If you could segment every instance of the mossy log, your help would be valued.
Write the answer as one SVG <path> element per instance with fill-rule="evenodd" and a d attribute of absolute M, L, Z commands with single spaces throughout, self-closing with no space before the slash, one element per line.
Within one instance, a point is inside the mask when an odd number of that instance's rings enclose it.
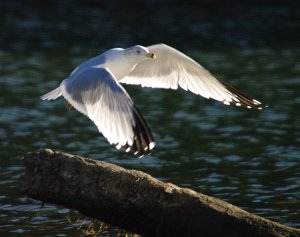
<path fill-rule="evenodd" d="M 145 236 L 168 236 L 227 237 L 259 237 L 300 236 L 300 230 L 279 224 L 245 211 L 219 199 L 202 194 L 186 188 L 181 188 L 170 183 L 164 183 L 141 171 L 125 169 L 116 165 L 59 152 L 55 152 L 49 149 L 30 153 L 24 156 L 25 173 L 21 179 L 21 185 L 22 193 L 30 197 L 44 202 L 55 203 L 78 211 L 88 216 L 123 228 Z"/>

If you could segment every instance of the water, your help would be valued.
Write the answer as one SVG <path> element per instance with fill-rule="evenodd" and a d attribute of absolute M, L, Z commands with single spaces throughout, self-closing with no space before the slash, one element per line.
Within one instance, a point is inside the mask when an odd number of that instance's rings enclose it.
<path fill-rule="evenodd" d="M 81 236 L 82 232 L 67 221 L 68 209 L 48 204 L 40 210 L 40 203 L 20 195 L 19 179 L 24 169 L 20 157 L 28 152 L 47 147 L 114 163 L 147 172 L 157 178 L 210 195 L 223 199 L 246 210 L 289 226 L 300 227 L 300 127 L 299 123 L 300 89 L 300 57 L 299 36 L 289 37 L 300 24 L 293 7 L 247 6 L 239 5 L 230 9 L 231 16 L 220 12 L 208 4 L 197 13 L 194 8 L 184 5 L 174 9 L 162 4 L 158 10 L 154 2 L 145 2 L 145 14 L 138 11 L 137 16 L 144 16 L 135 29 L 136 19 L 132 14 L 136 10 L 113 12 L 114 5 L 92 6 L 79 3 L 73 5 L 67 1 L 61 2 L 42 13 L 43 6 L 22 5 L 17 1 L 0 5 L 5 14 L 1 18 L 5 32 L 0 42 L 0 140 L 0 172 L 0 232 L 8 236 Z M 141 88 L 137 86 L 125 86 L 148 123 L 157 142 L 157 147 L 153 155 L 137 159 L 110 146 L 88 119 L 74 110 L 69 111 L 65 109 L 66 102 L 62 99 L 51 102 L 39 101 L 39 96 L 54 88 L 81 61 L 111 47 L 155 43 L 161 41 L 172 44 L 190 55 L 220 78 L 271 107 L 260 111 L 226 106 L 182 91 Z M 273 34 L 279 26 L 270 25 L 276 20 L 286 31 Z M 190 10 L 190 17 L 182 16 L 180 9 Z M 121 23 L 119 35 L 113 30 Z M 210 18 L 208 11 L 217 15 L 216 19 Z M 265 25 L 258 24 L 264 19 L 268 19 Z M 165 25 L 172 26 L 164 32 Z M 238 13 L 245 9 L 243 16 Z"/>

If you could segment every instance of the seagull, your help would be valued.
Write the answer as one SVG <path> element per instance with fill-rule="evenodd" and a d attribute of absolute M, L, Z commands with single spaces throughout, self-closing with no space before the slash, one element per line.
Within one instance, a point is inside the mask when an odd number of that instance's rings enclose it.
<path fill-rule="evenodd" d="M 155 141 L 151 132 L 147 124 L 139 111 L 126 91 L 120 83 L 139 85 L 145 87 L 175 89 L 181 88 L 185 90 L 204 97 L 208 99 L 213 99 L 221 102 L 227 105 L 244 106 L 248 108 L 252 108 L 261 109 L 265 107 L 262 103 L 243 94 L 231 86 L 217 79 L 207 70 L 191 58 L 174 48 L 165 44 L 157 44 L 147 47 L 137 45 L 125 49 L 121 48 L 113 48 L 82 63 L 74 69 L 68 77 L 62 81 L 58 88 L 40 97 L 43 100 L 54 100 L 61 96 L 65 98 L 71 106 L 91 119 L 109 143 L 115 145 L 117 149 L 124 147 L 126 152 L 131 151 L 136 155 L 140 157 L 151 153 L 155 146 Z"/>

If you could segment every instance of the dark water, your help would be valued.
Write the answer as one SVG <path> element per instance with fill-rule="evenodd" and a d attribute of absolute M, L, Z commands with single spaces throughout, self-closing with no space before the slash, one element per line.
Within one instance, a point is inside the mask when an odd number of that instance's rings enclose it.
<path fill-rule="evenodd" d="M 87 3 L 59 1 L 50 6 L 32 1 L 25 2 L 12 1 L 0 4 L 1 14 L 0 67 L 0 172 L 0 232 L 8 236 L 81 236 L 82 232 L 67 221 L 68 210 L 52 205 L 40 209 L 40 203 L 22 196 L 19 191 L 19 178 L 23 171 L 21 156 L 27 152 L 47 147 L 114 163 L 147 172 L 157 178 L 199 191 L 225 200 L 246 210 L 286 225 L 300 227 L 300 112 L 300 47 L 298 5 L 281 5 L 276 3 L 269 5 L 248 4 L 216 6 L 214 1 L 204 2 L 202 6 L 180 3 L 174 5 L 152 1 L 144 1 L 142 10 L 136 5 L 127 5 L 128 9 L 118 3 L 107 5 L 100 5 L 93 1 Z M 110 146 L 89 120 L 74 110 L 69 111 L 65 109 L 66 102 L 62 99 L 51 102 L 42 102 L 38 97 L 56 87 L 78 63 L 111 47 L 125 47 L 137 44 L 146 45 L 163 41 L 174 46 L 191 56 L 223 80 L 271 106 L 261 111 L 232 107 L 204 99 L 187 92 L 125 86 L 152 129 L 157 142 L 157 147 L 153 155 L 137 159 Z"/>

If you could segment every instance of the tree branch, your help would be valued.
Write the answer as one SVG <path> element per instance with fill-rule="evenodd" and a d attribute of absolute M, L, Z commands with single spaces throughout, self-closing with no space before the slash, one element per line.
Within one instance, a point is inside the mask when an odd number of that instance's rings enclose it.
<path fill-rule="evenodd" d="M 22 193 L 32 198 L 46 202 L 59 204 L 77 210 L 86 215 L 146 236 L 196 236 L 200 237 L 229 236 L 259 237 L 300 236 L 300 230 L 282 225 L 250 213 L 223 201 L 185 188 L 181 188 L 170 183 L 164 183 L 141 171 L 130 170 L 108 163 L 54 151 L 47 149 L 37 152 L 33 152 L 24 156 L 25 172 L 21 180 Z"/>

